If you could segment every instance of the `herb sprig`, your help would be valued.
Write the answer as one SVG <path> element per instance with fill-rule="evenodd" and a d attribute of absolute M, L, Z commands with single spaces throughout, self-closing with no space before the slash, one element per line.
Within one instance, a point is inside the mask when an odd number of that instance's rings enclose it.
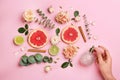
<path fill-rule="evenodd" d="M 25 33 L 23 34 L 28 35 L 29 31 L 28 28 L 29 28 L 28 24 L 24 24 L 26 25 L 23 27 L 18 28 L 18 32 L 21 33 Z"/>
<path fill-rule="evenodd" d="M 66 62 L 65 62 L 61 65 L 61 69 L 62 67 L 63 69 L 69 67 L 67 66 L 73 67 L 72 61 L 70 59 Z"/>
<path fill-rule="evenodd" d="M 36 63 L 43 63 L 41 62 L 47 63 L 45 62 L 52 63 L 53 62 L 53 58 L 52 57 L 44 56 L 44 57 L 40 54 L 36 53 L 38 54 L 28 56 L 24 55 L 22 56 L 20 61 L 19 64 L 21 66 L 26 66 Z"/>

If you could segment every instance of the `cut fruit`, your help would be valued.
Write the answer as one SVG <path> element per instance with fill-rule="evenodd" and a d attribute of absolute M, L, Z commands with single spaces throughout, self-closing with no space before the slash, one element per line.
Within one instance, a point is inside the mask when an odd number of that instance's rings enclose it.
<path fill-rule="evenodd" d="M 48 38 L 45 32 L 41 29 L 36 29 L 32 31 L 28 37 L 28 42 L 30 45 L 31 46 L 35 48 L 40 48 L 44 47 L 47 43 L 48 42 Z"/>
<path fill-rule="evenodd" d="M 17 45 L 22 45 L 24 42 L 24 38 L 21 36 L 16 36 L 14 39 L 14 43 Z"/>
<path fill-rule="evenodd" d="M 58 54 L 59 50 L 59 49 L 56 45 L 52 45 L 54 46 L 51 46 L 49 50 L 49 54 L 52 56 L 56 56 Z"/>
<path fill-rule="evenodd" d="M 63 41 L 64 42 L 68 44 L 70 44 L 74 43 L 79 39 L 79 35 L 80 35 L 78 30 L 75 26 L 71 25 L 63 29 L 62 34 L 61 32 L 61 37 Z"/>

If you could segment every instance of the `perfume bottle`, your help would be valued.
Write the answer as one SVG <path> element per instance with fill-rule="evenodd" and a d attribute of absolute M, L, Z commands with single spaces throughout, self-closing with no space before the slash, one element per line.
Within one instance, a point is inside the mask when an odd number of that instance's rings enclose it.
<path fill-rule="evenodd" d="M 94 47 L 95 46 L 92 47 L 83 54 L 81 55 L 80 60 L 80 64 L 84 66 L 88 66 L 92 64 L 95 60 L 95 56 L 93 55 Z"/>

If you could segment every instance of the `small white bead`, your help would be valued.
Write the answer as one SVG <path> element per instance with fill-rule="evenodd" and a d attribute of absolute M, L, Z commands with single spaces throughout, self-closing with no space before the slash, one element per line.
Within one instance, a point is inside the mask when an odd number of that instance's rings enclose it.
<path fill-rule="evenodd" d="M 52 69 L 51 66 L 48 65 L 44 67 L 44 71 L 47 72 L 48 72 Z"/>

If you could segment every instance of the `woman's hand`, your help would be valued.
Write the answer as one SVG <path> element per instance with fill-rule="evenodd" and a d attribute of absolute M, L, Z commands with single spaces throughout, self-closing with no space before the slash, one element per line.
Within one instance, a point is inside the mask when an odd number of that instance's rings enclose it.
<path fill-rule="evenodd" d="M 112 59 L 109 52 L 106 48 L 102 46 L 98 46 L 97 48 L 96 46 L 94 52 L 97 58 L 96 60 L 100 71 L 105 80 L 115 80 L 115 79 L 112 73 Z"/>

